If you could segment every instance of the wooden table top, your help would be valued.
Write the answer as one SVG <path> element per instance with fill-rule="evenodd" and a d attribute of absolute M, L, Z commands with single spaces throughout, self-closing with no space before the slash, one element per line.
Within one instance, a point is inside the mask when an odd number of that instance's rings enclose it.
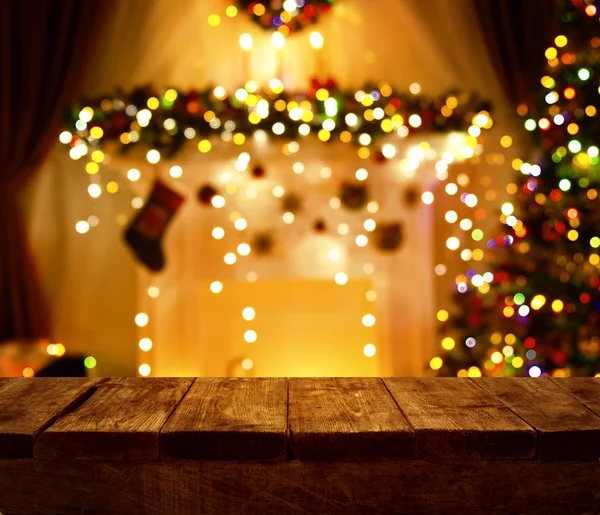
<path fill-rule="evenodd" d="M 0 378 L 0 459 L 34 458 L 40 460 L 149 460 L 362 461 L 382 461 L 424 459 L 447 460 L 495 460 L 590 461 L 600 459 L 600 380 L 588 378 L 534 379 L 522 378 L 480 379 L 430 378 L 52 378 L 12 379 Z"/>

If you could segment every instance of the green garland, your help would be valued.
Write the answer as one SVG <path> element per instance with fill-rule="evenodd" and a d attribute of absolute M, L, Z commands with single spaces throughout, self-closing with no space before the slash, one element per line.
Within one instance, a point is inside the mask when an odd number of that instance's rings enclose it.
<path fill-rule="evenodd" d="M 165 157 L 172 159 L 187 141 L 196 140 L 202 152 L 210 148 L 209 138 L 220 135 L 222 139 L 240 144 L 259 131 L 289 141 L 314 133 L 323 141 L 339 140 L 358 145 L 360 157 L 381 157 L 380 151 L 371 152 L 376 141 L 395 131 L 401 136 L 418 133 L 466 131 L 481 113 L 488 115 L 489 105 L 474 96 L 452 93 L 433 98 L 410 94 L 398 94 L 388 85 L 367 85 L 357 92 L 343 91 L 332 81 L 321 83 L 314 81 L 308 92 L 288 94 L 279 80 L 275 79 L 264 89 L 251 82 L 230 95 L 221 86 L 183 92 L 172 88 L 164 90 L 148 87 L 87 100 L 72 108 L 60 140 L 71 147 L 71 156 L 76 160 L 108 142 L 119 142 L 122 153 L 139 145 L 159 151 Z M 481 128 L 491 127 L 491 118 L 484 116 L 490 122 Z"/>

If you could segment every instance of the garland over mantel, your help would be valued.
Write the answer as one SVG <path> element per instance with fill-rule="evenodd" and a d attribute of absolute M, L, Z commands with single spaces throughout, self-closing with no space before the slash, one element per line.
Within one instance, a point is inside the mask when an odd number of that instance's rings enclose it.
<path fill-rule="evenodd" d="M 182 91 L 174 88 L 160 89 L 150 86 L 90 99 L 72 108 L 60 140 L 71 147 L 71 157 L 77 160 L 107 142 L 120 143 L 122 153 L 142 144 L 167 158 L 174 157 L 186 142 L 194 139 L 202 153 L 210 150 L 210 138 L 216 136 L 241 146 L 252 135 L 272 137 L 292 141 L 315 133 L 323 143 L 336 140 L 357 145 L 360 158 L 385 158 L 378 143 L 384 137 L 394 133 L 401 137 L 421 133 L 467 132 L 474 141 L 479 138 L 481 130 L 491 128 L 490 105 L 473 95 L 455 92 L 431 98 L 417 94 L 396 92 L 387 84 L 367 84 L 358 91 L 341 90 L 331 79 L 325 82 L 314 81 L 307 92 L 288 93 L 279 79 L 273 79 L 264 88 L 252 81 L 231 93 L 219 86 L 196 90 Z"/>

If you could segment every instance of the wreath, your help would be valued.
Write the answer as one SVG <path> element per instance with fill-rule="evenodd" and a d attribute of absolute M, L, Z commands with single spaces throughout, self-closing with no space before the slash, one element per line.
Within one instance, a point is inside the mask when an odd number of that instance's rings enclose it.
<path fill-rule="evenodd" d="M 240 9 L 247 10 L 251 17 L 251 19 L 265 29 L 281 31 L 283 27 L 287 27 L 287 35 L 300 30 L 316 22 L 320 16 L 331 10 L 335 0 L 262 0 L 264 1 L 235 0 Z"/>

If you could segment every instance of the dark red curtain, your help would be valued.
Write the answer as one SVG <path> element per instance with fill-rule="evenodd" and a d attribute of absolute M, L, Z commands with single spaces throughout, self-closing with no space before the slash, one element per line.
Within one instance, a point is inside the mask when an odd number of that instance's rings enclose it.
<path fill-rule="evenodd" d="M 495 66 L 499 78 L 509 100 L 516 106 L 521 103 L 530 104 L 533 95 L 538 88 L 545 66 L 544 51 L 552 43 L 552 39 L 556 34 L 558 7 L 560 0 L 473 0 L 474 5 L 488 50 Z"/>
<path fill-rule="evenodd" d="M 108 0 L 93 1 L 81 0 L 3 0 L 0 4 L 0 340 L 50 337 L 51 333 L 49 308 L 45 300 L 33 257 L 30 250 L 20 207 L 19 194 L 57 140 L 61 122 L 70 103 L 74 101 L 95 38 L 107 18 L 110 7 Z"/>

